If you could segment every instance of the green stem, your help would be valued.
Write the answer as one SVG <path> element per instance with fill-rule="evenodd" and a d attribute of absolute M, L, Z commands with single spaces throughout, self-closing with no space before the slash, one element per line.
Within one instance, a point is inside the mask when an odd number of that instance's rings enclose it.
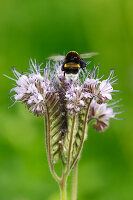
<path fill-rule="evenodd" d="M 72 200 L 76 200 L 77 198 L 77 188 L 78 176 L 77 178 L 78 174 L 78 162 L 77 162 L 74 167 L 73 172 L 73 179 L 72 192 Z"/>
<path fill-rule="evenodd" d="M 77 161 L 81 152 L 83 146 L 85 134 L 86 129 L 87 125 L 88 116 L 90 104 L 92 100 L 93 99 L 91 99 L 88 104 L 87 107 L 84 121 L 83 128 L 83 133 L 81 138 L 81 142 L 76 155 L 70 167 L 71 170 Z"/>
<path fill-rule="evenodd" d="M 67 178 L 66 174 L 64 174 L 59 184 L 60 188 L 60 200 L 67 200 L 67 196 L 66 187 L 67 183 L 66 185 L 67 179 Z"/>
<path fill-rule="evenodd" d="M 68 153 L 68 170 L 69 172 L 70 164 L 71 153 L 72 145 L 73 136 L 75 121 L 75 114 L 74 112 L 72 120 L 72 124 L 70 136 L 70 139 Z"/>

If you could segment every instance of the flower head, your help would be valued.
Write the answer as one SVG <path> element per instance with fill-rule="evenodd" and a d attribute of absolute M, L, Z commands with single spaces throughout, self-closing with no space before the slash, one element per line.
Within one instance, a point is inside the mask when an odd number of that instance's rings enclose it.
<path fill-rule="evenodd" d="M 82 87 L 78 85 L 75 83 L 76 84 L 71 84 L 70 88 L 67 91 L 65 96 L 67 100 L 67 109 L 70 110 L 71 113 L 76 112 L 76 113 L 80 111 L 82 108 L 83 106 L 84 108 L 85 104 L 82 93 Z"/>
<path fill-rule="evenodd" d="M 88 118 L 90 120 L 95 119 L 96 121 L 97 122 L 93 124 L 93 127 L 97 130 L 101 132 L 103 132 L 105 128 L 107 128 L 109 125 L 109 120 L 110 118 L 114 118 L 115 116 L 115 115 L 112 108 L 110 106 L 109 108 L 107 103 L 99 104 L 94 100 L 93 100 L 90 106 L 90 110 Z"/>
<path fill-rule="evenodd" d="M 104 80 L 100 83 L 98 91 L 98 96 L 103 102 L 107 100 L 111 100 L 112 98 L 111 92 L 112 93 L 113 92 L 113 88 L 109 82 L 108 78 L 107 80 Z"/>
<path fill-rule="evenodd" d="M 95 118 L 96 122 L 93 126 L 97 131 L 102 131 L 109 126 L 109 119 L 115 116 L 113 109 L 108 106 L 108 101 L 112 100 L 112 95 L 115 91 L 112 86 L 116 80 L 114 78 L 114 70 L 112 70 L 108 78 L 104 80 L 100 80 L 103 78 L 98 78 L 99 67 L 94 68 L 92 72 L 89 71 L 87 76 L 83 71 L 84 80 L 83 83 L 80 79 L 80 76 L 76 75 L 74 79 L 72 78 L 73 74 L 67 75 L 64 76 L 64 72 L 61 69 L 61 63 L 57 62 L 52 64 L 49 61 L 43 69 L 41 69 L 41 64 L 39 65 L 31 60 L 30 65 L 30 72 L 28 73 L 21 74 L 14 69 L 13 70 L 14 76 L 15 74 L 16 79 L 15 81 L 17 85 L 10 91 L 14 91 L 15 93 L 13 96 L 16 102 L 21 101 L 19 102 L 25 103 L 32 113 L 38 116 L 44 115 L 46 108 L 46 104 L 49 105 L 49 101 L 56 104 L 58 101 L 60 108 L 60 115 L 65 117 L 63 126 L 62 131 L 67 130 L 67 120 L 68 114 L 77 114 L 81 113 L 83 109 L 87 109 L 88 104 L 90 104 L 89 108 L 88 119 L 91 120 Z"/>
<path fill-rule="evenodd" d="M 23 103 L 25 103 L 30 110 L 32 112 L 38 116 L 44 114 L 44 105 L 46 97 L 48 94 L 54 92 L 52 82 L 49 80 L 47 75 L 43 73 L 43 75 L 41 75 L 40 65 L 35 64 L 34 65 L 32 61 L 32 68 L 30 68 L 31 73 L 27 73 L 23 74 L 18 73 L 14 68 L 13 71 L 13 72 L 15 76 L 17 79 L 15 80 L 17 85 L 18 86 L 14 87 L 11 91 L 17 92 L 13 96 L 15 100 L 15 102 L 20 101 Z"/>

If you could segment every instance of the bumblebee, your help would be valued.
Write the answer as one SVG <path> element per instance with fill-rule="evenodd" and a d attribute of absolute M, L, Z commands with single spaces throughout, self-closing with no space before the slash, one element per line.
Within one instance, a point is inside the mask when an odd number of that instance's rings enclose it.
<path fill-rule="evenodd" d="M 67 74 L 77 74 L 77 72 L 78 74 L 80 67 L 83 71 L 86 66 L 87 66 L 88 62 L 86 62 L 82 59 L 85 58 L 89 58 L 98 54 L 99 53 L 94 52 L 82 54 L 79 55 L 76 51 L 71 51 L 67 53 L 66 56 L 56 55 L 58 56 L 52 56 L 48 58 L 48 59 L 56 61 L 62 61 L 61 70 L 64 71 L 64 75 Z"/>

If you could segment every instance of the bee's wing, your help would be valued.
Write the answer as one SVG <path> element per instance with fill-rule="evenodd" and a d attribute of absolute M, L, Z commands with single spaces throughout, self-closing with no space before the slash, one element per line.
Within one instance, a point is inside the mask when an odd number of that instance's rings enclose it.
<path fill-rule="evenodd" d="M 59 55 L 54 55 L 47 58 L 47 59 L 55 61 L 60 61 L 64 60 L 65 56 Z"/>
<path fill-rule="evenodd" d="M 98 52 L 92 52 L 88 53 L 80 54 L 81 58 L 89 58 L 93 56 L 95 56 L 99 54 Z"/>

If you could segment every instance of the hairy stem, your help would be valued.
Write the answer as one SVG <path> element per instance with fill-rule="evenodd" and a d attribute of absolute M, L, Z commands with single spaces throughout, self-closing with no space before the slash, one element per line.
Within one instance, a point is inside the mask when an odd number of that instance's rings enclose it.
<path fill-rule="evenodd" d="M 80 145 L 78 149 L 77 153 L 70 167 L 71 170 L 75 164 L 76 163 L 78 159 L 83 146 L 85 134 L 86 129 L 87 125 L 87 122 L 89 110 L 90 104 L 92 100 L 92 98 L 88 103 L 86 111 L 85 118 L 83 126 L 83 132 Z"/>
<path fill-rule="evenodd" d="M 72 124 L 70 136 L 70 139 L 68 153 L 68 171 L 70 167 L 71 151 L 72 147 L 73 134 L 74 130 L 75 118 L 75 114 L 74 112 L 72 120 Z"/>
<path fill-rule="evenodd" d="M 60 188 L 60 196 L 61 198 L 59 199 L 63 200 L 67 200 L 67 194 L 66 189 L 67 183 L 66 185 L 67 180 L 67 176 L 64 172 L 61 180 L 59 184 Z"/>
<path fill-rule="evenodd" d="M 77 162 L 74 167 L 73 172 L 73 179 L 72 192 L 72 200 L 76 200 L 77 198 L 77 190 L 78 176 L 77 178 L 78 174 L 78 162 Z"/>

